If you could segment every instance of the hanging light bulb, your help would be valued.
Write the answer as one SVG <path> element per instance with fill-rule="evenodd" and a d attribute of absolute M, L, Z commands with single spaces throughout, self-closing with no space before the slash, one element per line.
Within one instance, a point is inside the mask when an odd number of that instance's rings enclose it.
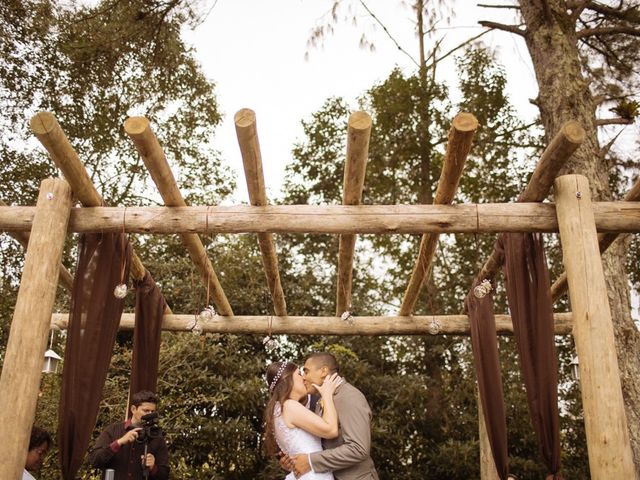
<path fill-rule="evenodd" d="M 272 336 L 268 335 L 263 338 L 263 344 L 268 353 L 269 352 L 273 351 L 278 345 L 278 343 L 276 339 Z"/>
<path fill-rule="evenodd" d="M 215 316 L 216 312 L 213 306 L 209 305 L 203 309 L 200 313 L 199 316 L 200 320 L 204 321 L 208 321 L 212 320 Z"/>
<path fill-rule="evenodd" d="M 484 279 L 481 283 L 474 288 L 473 292 L 475 297 L 480 299 L 485 297 L 487 294 L 491 292 L 492 288 L 490 281 L 488 279 Z"/>
<path fill-rule="evenodd" d="M 349 324 L 349 325 L 353 325 L 355 320 L 354 319 L 350 311 L 346 311 L 344 312 L 343 312 L 340 318 L 341 318 L 341 320 Z"/>
<path fill-rule="evenodd" d="M 42 373 L 57 373 L 57 368 L 59 363 L 62 359 L 52 348 L 53 338 L 54 334 L 54 330 L 52 330 L 51 333 L 49 349 L 45 352 L 44 357 L 44 362 L 43 366 Z"/>
<path fill-rule="evenodd" d="M 127 285 L 124 283 L 122 283 L 117 285 L 114 289 L 114 296 L 119 299 L 122 299 L 126 297 L 128 289 L 127 290 Z"/>

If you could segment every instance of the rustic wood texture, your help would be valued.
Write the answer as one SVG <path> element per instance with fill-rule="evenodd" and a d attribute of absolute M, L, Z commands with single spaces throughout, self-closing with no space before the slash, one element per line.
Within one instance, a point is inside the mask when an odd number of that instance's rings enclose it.
<path fill-rule="evenodd" d="M 348 122 L 346 162 L 344 171 L 343 190 L 343 205 L 358 205 L 361 201 L 368 156 L 368 152 L 372 121 L 370 116 L 366 112 L 358 111 L 350 115 Z M 355 234 L 341 234 L 339 240 L 336 303 L 336 315 L 340 316 L 351 308 L 353 261 L 355 249 Z"/>
<path fill-rule="evenodd" d="M 449 204 L 453 201 L 464 167 L 466 159 L 470 151 L 474 135 L 478 125 L 478 121 L 472 114 L 463 112 L 457 115 L 452 122 L 449 134 L 447 147 L 443 161 L 443 166 L 433 202 L 433 204 Z M 426 279 L 430 274 L 438 240 L 438 234 L 423 234 L 421 241 L 417 258 L 407 287 L 404 294 L 399 314 L 404 316 L 412 314 L 420 292 Z"/>
<path fill-rule="evenodd" d="M 478 392 L 477 398 L 478 412 L 479 434 L 480 460 L 480 480 L 500 480 L 495 465 L 486 427 L 483 411 L 482 403 Z"/>
<path fill-rule="evenodd" d="M 149 121 L 143 117 L 129 117 L 124 124 L 124 129 L 133 142 L 145 165 L 156 185 L 166 205 L 172 207 L 185 207 L 186 203 L 179 189 L 164 152 L 157 138 L 151 129 Z M 233 315 L 232 309 L 202 242 L 197 233 L 181 233 L 180 237 L 194 264 L 198 270 L 216 308 L 221 315 Z"/>
<path fill-rule="evenodd" d="M 272 334 L 333 335 L 361 335 L 365 336 L 384 335 L 429 335 L 446 334 L 469 335 L 469 323 L 467 315 L 397 316 L 354 316 L 352 325 L 338 317 L 318 317 L 292 316 L 284 317 L 264 316 L 239 316 L 227 317 L 217 316 L 208 321 L 199 320 L 204 332 L 218 333 L 263 334 L 271 329 Z M 188 331 L 193 323 L 194 315 L 164 314 L 162 329 L 168 331 Z M 557 335 L 567 335 L 571 333 L 571 313 L 554 313 L 555 331 Z M 512 334 L 513 328 L 510 315 L 496 315 L 496 327 L 498 334 L 505 335 Z M 58 330 L 66 329 L 68 324 L 68 313 L 54 313 L 51 318 L 51 327 Z M 120 329 L 129 330 L 133 328 L 134 320 L 134 313 L 125 313 L 122 317 Z"/>
<path fill-rule="evenodd" d="M 536 232 L 558 232 L 554 203 L 506 203 L 502 204 L 418 205 L 380 205 L 340 206 L 282 205 L 262 207 L 245 206 L 149 207 L 126 207 L 125 232 L 162 234 L 177 233 L 253 233 L 266 232 L 279 233 L 380 234 L 461 233 L 487 233 L 527 231 Z M 604 233 L 640 233 L 640 202 L 600 202 L 593 204 L 597 230 Z M 68 231 L 78 233 L 123 232 L 124 207 L 72 208 Z M 0 206 L 0 230 L 11 232 L 29 232 L 36 207 L 16 206 Z"/>
<path fill-rule="evenodd" d="M 234 118 L 237 137 L 241 152 L 251 206 L 266 206 L 268 202 L 265 188 L 261 154 L 258 137 L 255 112 L 245 108 L 237 112 Z M 280 278 L 277 256 L 272 234 L 260 231 L 257 236 L 266 278 L 276 315 L 287 316 L 286 302 Z"/>
<path fill-rule="evenodd" d="M 31 129 L 48 152 L 55 165 L 59 168 L 70 185 L 74 195 L 82 205 L 89 207 L 97 207 L 105 204 L 103 199 L 94 186 L 84 166 L 53 114 L 42 111 L 33 116 L 30 122 Z M 133 251 L 130 274 L 135 279 L 140 280 L 144 277 L 145 269 L 137 255 Z"/>
<path fill-rule="evenodd" d="M 591 203 L 590 187 L 586 177 L 579 175 L 566 175 L 555 180 L 555 194 L 564 262 L 567 274 L 574 323 L 573 332 L 579 361 L 581 390 L 591 478 L 597 480 L 620 478 L 629 479 L 634 478 L 635 472 L 623 400 L 611 314 Z"/>
<path fill-rule="evenodd" d="M 67 224 L 72 203 L 71 187 L 65 181 L 58 179 L 46 179 L 41 184 L 32 231 L 27 250 L 24 265 L 0 378 L 0 437 L 4 439 L 0 475 L 0 479 L 19 479 L 25 464 L 31 429 L 34 419 L 47 340 L 67 229 Z"/>
<path fill-rule="evenodd" d="M 73 277 L 63 264 L 61 263 L 59 267 L 60 271 L 59 278 L 59 283 L 65 288 L 70 291 L 71 291 L 73 283 Z M 15 231 L 8 234 L 20 243 L 25 250 L 27 249 L 30 235 L 28 231 Z M 0 207 L 9 207 L 4 201 L 0 200 Z"/>
<path fill-rule="evenodd" d="M 567 281 L 566 272 L 562 272 L 562 273 L 551 286 L 551 291 L 552 301 L 554 302 L 561 298 L 567 290 Z M 617 233 L 609 233 L 605 234 L 601 233 L 598 236 L 599 248 L 601 254 L 606 251 L 611 244 L 621 235 Z M 640 199 L 640 180 L 638 180 L 624 197 L 624 202 L 638 202 Z M 628 219 L 625 210 L 621 209 L 617 212 L 612 212 L 612 215 Z M 597 219 L 597 212 L 598 204 L 593 204 L 595 213 Z M 640 219 L 634 220 L 630 219 L 633 223 L 640 221 Z M 596 218 L 596 228 L 598 222 Z"/>
<path fill-rule="evenodd" d="M 519 196 L 516 202 L 542 202 L 547 196 L 557 174 L 585 139 L 585 131 L 576 121 L 568 121 L 561 128 L 544 151 L 524 191 Z M 476 278 L 480 281 L 487 279 L 491 281 L 502 266 L 504 259 L 495 248 L 480 270 Z"/>

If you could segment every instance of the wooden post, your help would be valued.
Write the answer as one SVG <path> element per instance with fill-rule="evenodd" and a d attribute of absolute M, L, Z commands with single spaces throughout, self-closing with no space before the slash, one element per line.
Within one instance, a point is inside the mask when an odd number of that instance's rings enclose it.
<path fill-rule="evenodd" d="M 566 272 L 563 272 L 556 280 L 551 287 L 551 294 L 553 302 L 557 301 L 566 292 L 567 286 L 567 279 Z M 609 233 L 605 234 L 598 234 L 599 249 L 601 254 L 605 252 L 608 248 L 620 235 L 616 233 Z M 640 200 L 640 180 L 638 180 L 624 197 L 624 202 L 636 202 Z"/>
<path fill-rule="evenodd" d="M 361 201 L 365 175 L 372 121 L 370 116 L 366 112 L 358 111 L 350 115 L 348 122 L 347 150 L 343 184 L 343 205 L 358 205 Z M 344 234 L 339 237 L 339 248 L 336 305 L 336 316 L 340 316 L 346 311 L 351 310 L 351 303 L 353 260 L 355 248 L 356 235 Z"/>
<path fill-rule="evenodd" d="M 73 283 L 73 277 L 63 264 L 60 264 L 59 268 L 60 270 L 60 275 L 59 280 L 61 285 L 68 290 L 71 291 Z M 9 234 L 20 243 L 26 251 L 28 245 L 30 234 L 27 232 L 13 232 Z M 4 201 L 0 200 L 0 206 L 8 206 Z"/>
<path fill-rule="evenodd" d="M 266 194 L 261 154 L 258 138 L 255 112 L 246 108 L 238 111 L 234 118 L 237 137 L 242 157 L 249 196 L 251 205 L 256 206 L 267 206 L 268 202 Z M 257 235 L 262 258 L 263 265 L 276 316 L 287 316 L 286 304 L 279 273 L 278 261 L 272 234 L 259 231 Z"/>
<path fill-rule="evenodd" d="M 124 126 L 125 131 L 132 140 L 152 177 L 166 205 L 180 207 L 187 206 L 180 192 L 163 150 L 152 130 L 147 119 L 143 117 L 131 117 L 126 120 Z M 180 233 L 180 237 L 191 257 L 210 293 L 217 310 L 222 315 L 233 315 L 233 312 L 205 249 L 199 236 L 194 233 Z"/>
<path fill-rule="evenodd" d="M 632 479 L 635 473 L 623 401 L 613 328 L 604 275 L 600 256 L 588 181 L 582 175 L 566 175 L 555 180 L 555 195 L 563 257 L 568 280 L 570 300 L 574 319 L 573 332 L 580 365 L 580 381 L 591 478 L 595 480 Z"/>
<path fill-rule="evenodd" d="M 59 179 L 46 179 L 41 184 L 34 221 L 27 251 L 0 379 L 0 436 L 3 440 L 2 460 L 0 464 L 0 479 L 18 480 L 24 468 L 30 435 L 35 413 L 47 339 L 55 296 L 71 204 L 71 190 L 67 182 Z"/>
<path fill-rule="evenodd" d="M 560 129 L 542 154 L 525 190 L 519 196 L 516 202 L 542 202 L 547 196 L 557 174 L 571 156 L 584 141 L 586 134 L 583 128 L 576 121 L 567 121 Z M 480 281 L 485 279 L 492 280 L 502 265 L 504 259 L 498 252 L 496 246 L 480 270 L 476 277 Z"/>
<path fill-rule="evenodd" d="M 473 138 L 479 122 L 471 113 L 459 113 L 453 120 L 449 133 L 449 138 L 441 173 L 434 199 L 432 204 L 450 204 L 453 200 L 464 168 L 465 162 L 471 148 Z M 433 259 L 437 245 L 439 234 L 424 234 L 421 240 L 418 257 L 404 295 L 399 314 L 404 315 L 411 315 L 423 285 L 430 273 Z"/>
<path fill-rule="evenodd" d="M 47 150 L 55 165 L 60 169 L 72 188 L 74 196 L 85 206 L 96 207 L 104 205 L 104 201 L 92 183 L 86 169 L 53 114 L 44 111 L 38 113 L 31 118 L 30 125 L 32 130 L 38 139 Z M 131 277 L 140 280 L 144 278 L 145 268 L 137 255 L 133 251 L 130 272 Z"/>
<path fill-rule="evenodd" d="M 478 410 L 479 432 L 480 456 L 480 480 L 499 480 L 499 478 L 493 457 L 485 422 L 481 400 L 478 391 L 477 400 Z"/>

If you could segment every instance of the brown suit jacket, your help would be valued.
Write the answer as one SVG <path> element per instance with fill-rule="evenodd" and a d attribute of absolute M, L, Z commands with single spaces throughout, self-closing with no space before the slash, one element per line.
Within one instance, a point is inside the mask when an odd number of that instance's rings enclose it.
<path fill-rule="evenodd" d="M 366 398 L 359 390 L 350 384 L 345 382 L 336 389 L 334 396 L 334 400 L 339 419 L 339 433 L 337 439 L 323 439 L 323 451 L 311 453 L 310 457 L 311 465 L 314 471 L 319 473 L 331 471 L 336 480 L 378 480 L 378 475 L 370 455 L 371 439 L 371 420 L 372 414 Z M 316 413 L 320 410 L 319 401 L 316 407 Z"/>

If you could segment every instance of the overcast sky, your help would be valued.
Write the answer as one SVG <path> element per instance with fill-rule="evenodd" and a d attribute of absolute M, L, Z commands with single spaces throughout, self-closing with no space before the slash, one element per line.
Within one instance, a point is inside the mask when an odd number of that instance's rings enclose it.
<path fill-rule="evenodd" d="M 357 1 L 350 2 L 357 8 L 359 26 L 342 23 L 336 25 L 334 35 L 327 37 L 322 48 L 309 48 L 307 44 L 312 29 L 329 12 L 332 0 L 217 0 L 205 22 L 194 31 L 186 33 L 187 41 L 192 44 L 207 76 L 216 83 L 217 96 L 225 119 L 214 141 L 225 159 L 238 173 L 237 201 L 247 201 L 246 187 L 233 122 L 234 112 L 245 107 L 255 110 L 269 199 L 279 195 L 286 164 L 291 160 L 293 142 L 302 138 L 301 119 L 308 118 L 331 96 L 342 96 L 356 107 L 355 99 L 375 83 L 384 80 L 396 65 L 409 72 L 415 71 L 415 65 L 408 56 L 400 51 L 379 26 L 373 31 L 374 22 Z M 526 48 L 522 40 L 506 33 L 496 32 L 484 36 L 482 40 L 494 49 L 508 68 L 509 80 L 508 90 L 520 112 L 527 118 L 533 118 L 536 113 L 527 100 L 536 96 L 537 89 Z M 436 32 L 436 39 L 445 36 L 442 53 L 484 30 L 476 24 L 479 19 L 509 20 L 510 11 L 479 8 L 470 0 L 458 0 L 459 9 L 451 23 L 441 22 Z M 395 0 L 369 0 L 365 3 L 387 28 L 402 48 L 417 58 L 417 45 L 412 12 Z M 455 88 L 455 70 L 452 60 L 439 67 L 442 76 Z M 363 30 L 375 42 L 376 50 L 372 52 L 359 48 L 359 40 Z"/>

